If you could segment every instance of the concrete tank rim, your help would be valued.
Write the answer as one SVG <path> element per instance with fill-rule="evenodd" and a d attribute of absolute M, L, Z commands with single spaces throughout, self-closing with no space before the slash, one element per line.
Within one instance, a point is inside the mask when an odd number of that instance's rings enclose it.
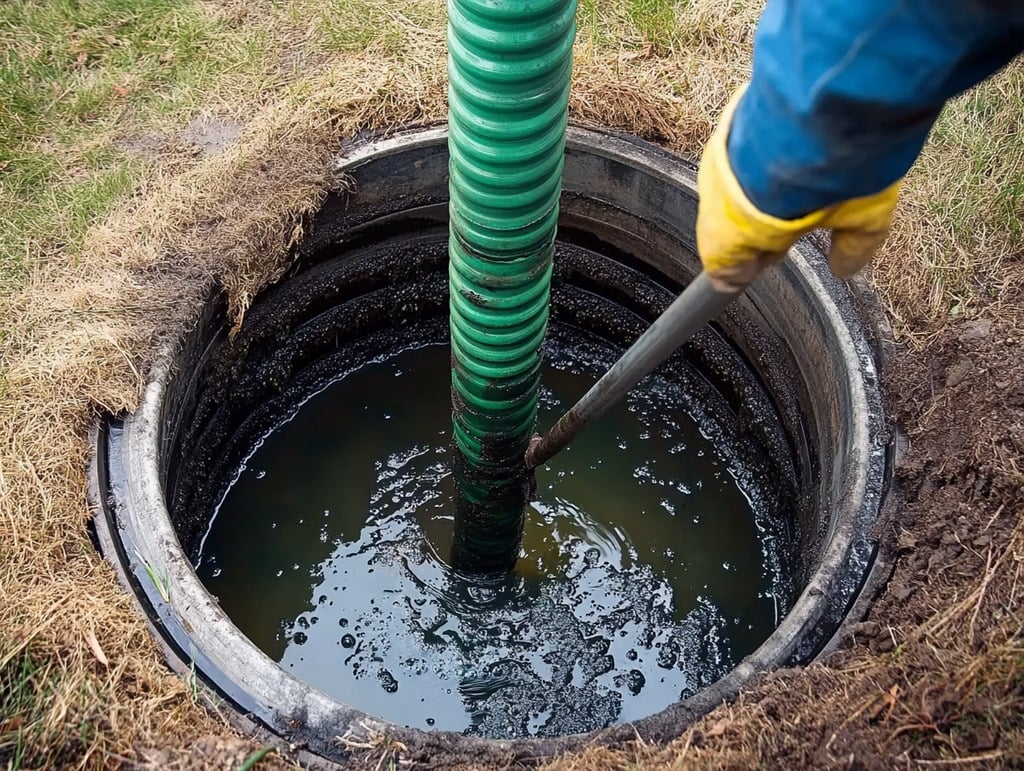
<path fill-rule="evenodd" d="M 176 344 L 167 344 L 160 354 L 146 386 L 138 410 L 124 422 L 124 468 L 136 482 L 125 491 L 127 504 L 137 516 L 131 523 L 120 520 L 96 526 L 108 529 L 107 538 L 124 538 L 127 563 L 120 570 L 138 575 L 159 555 L 164 555 L 163 579 L 171 588 L 165 599 L 150 586 L 149 600 L 160 619 L 177 618 L 197 633 L 189 618 L 204 621 L 196 649 L 185 654 L 194 661 L 212 645 L 230 652 L 212 663 L 251 697 L 255 688 L 262 694 L 249 704 L 232 692 L 225 695 L 240 705 L 242 711 L 275 715 L 271 727 L 284 735 L 291 735 L 294 721 L 308 727 L 297 735 L 335 733 L 341 725 L 362 733 L 380 732 L 423 750 L 434 746 L 479 757 L 479 753 L 522 759 L 546 757 L 590 744 L 628 741 L 639 735 L 661 736 L 664 722 L 676 725 L 676 731 L 720 703 L 731 701 L 754 674 L 785 665 L 792 655 L 800 633 L 820 615 L 825 592 L 854 548 L 863 548 L 884 492 L 884 477 L 876 469 L 887 447 L 878 438 L 885 430 L 874 360 L 853 309 L 839 282 L 813 265 L 815 248 L 803 243 L 794 248 L 788 263 L 813 289 L 816 297 L 829 308 L 859 408 L 854 424 L 862 468 L 847 497 L 851 509 L 830 541 L 821 563 L 789 612 L 769 637 L 726 676 L 691 697 L 645 719 L 589 733 L 552 738 L 486 740 L 448 732 L 427 732 L 395 725 L 350 708 L 287 673 L 242 635 L 199 581 L 181 547 L 167 510 L 157 464 L 165 382 L 176 369 Z M 596 147 L 646 167 L 660 157 L 671 157 L 675 162 L 689 163 L 639 140 L 616 133 L 572 126 L 568 132 L 568 147 L 586 150 Z M 341 173 L 384 153 L 407 151 L 411 146 L 437 144 L 446 141 L 446 128 L 434 127 L 356 142 L 335 166 Z M 867 495 L 876 499 L 874 506 L 852 505 Z M 669 174 L 663 165 L 653 167 L 654 173 Z"/>

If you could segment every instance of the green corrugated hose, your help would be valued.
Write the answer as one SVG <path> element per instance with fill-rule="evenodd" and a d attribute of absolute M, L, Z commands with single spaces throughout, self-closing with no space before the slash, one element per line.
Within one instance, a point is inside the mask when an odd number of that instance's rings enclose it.
<path fill-rule="evenodd" d="M 575 23 L 575 0 L 448 0 L 450 203 L 450 262 L 453 424 L 457 497 L 453 561 L 460 570 L 499 571 L 513 567 L 520 548 L 528 482 L 523 457 L 535 425 L 541 348 L 546 329 L 552 260 L 560 194 Z"/>

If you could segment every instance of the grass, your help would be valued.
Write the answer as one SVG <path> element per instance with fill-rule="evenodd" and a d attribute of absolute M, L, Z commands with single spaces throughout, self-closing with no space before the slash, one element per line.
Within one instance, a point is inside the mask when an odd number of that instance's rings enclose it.
<path fill-rule="evenodd" d="M 0 655 L 4 656 L 0 665 L 0 760 L 7 760 L 6 768 L 12 771 L 34 768 L 59 768 L 76 763 L 88 753 L 94 730 L 93 722 L 87 718 L 79 718 L 71 730 L 53 730 L 51 704 L 62 698 L 59 672 L 46 658 L 34 655 L 28 645 L 17 644 L 6 637 L 0 638 Z"/>
<path fill-rule="evenodd" d="M 739 60 L 748 59 L 751 36 L 757 16 L 758 4 L 739 0 L 722 0 L 716 3 L 698 2 L 689 0 L 578 0 L 578 49 L 599 51 L 606 54 L 611 51 L 642 52 L 649 56 L 685 58 L 686 52 L 708 46 L 718 51 L 742 49 Z"/>
<path fill-rule="evenodd" d="M 419 36 L 425 31 L 439 33 L 445 28 L 444 4 L 438 0 L 420 0 L 399 4 L 382 3 L 377 0 L 329 0 L 317 3 L 300 0 L 289 5 L 287 12 L 290 23 L 307 27 L 307 45 L 313 50 L 349 53 L 362 53 L 369 49 L 386 56 L 395 56 L 417 45 Z"/>
<path fill-rule="evenodd" d="M 340 141 L 358 131 L 444 118 L 444 0 L 283 0 L 200 2 L 196 0 L 7 0 L 0 9 L 0 363 L 0 767 L 100 767 L 129 762 L 156 768 L 185 767 L 198 736 L 224 737 L 229 729 L 196 705 L 194 679 L 166 672 L 141 620 L 89 543 L 85 527 L 85 430 L 96 411 L 132 409 L 156 341 L 185 322 L 211 284 L 226 289 L 237 321 L 254 293 L 288 266 L 287 244 L 301 235 L 302 219 L 332 182 L 328 164 Z M 903 339 L 923 346 L 957 315 L 998 314 L 1021 290 L 1024 68 L 1020 65 L 950 105 L 908 181 L 896 228 L 873 275 Z M 731 90 L 745 76 L 758 4 L 736 0 L 580 0 L 572 118 L 656 139 L 683 153 L 698 154 Z M 786 747 L 785 725 L 751 702 L 715 714 L 702 728 L 709 743 L 647 749 L 631 758 L 602 751 L 561 760 L 562 768 L 624 767 L 747 766 Z M 988 659 L 958 659 L 937 675 L 970 670 L 980 696 L 951 719 L 1010 723 L 1021 684 L 1020 646 L 999 642 Z M 849 705 L 824 698 L 864 685 L 852 675 L 828 669 L 777 686 L 808 690 L 806 720 L 819 720 L 826 735 L 850 715 Z M 191 120 L 221 115 L 245 125 L 238 143 L 206 156 L 181 138 Z M 889 675 L 905 665 L 904 654 L 857 662 L 858 671 Z M 241 762 L 278 763 L 246 743 Z M 725 715 L 739 727 L 715 734 Z M 37 629 L 30 646 L 15 631 Z M 810 695 L 812 675 L 827 685 Z M 167 580 L 152 576 L 167 599 Z"/>
<path fill-rule="evenodd" d="M 920 330 L 920 322 L 936 323 L 976 313 L 976 307 L 1019 291 L 1023 285 L 1019 273 L 1009 268 L 1018 260 L 1020 240 L 1024 234 L 1024 150 L 1019 139 L 1024 131 L 1024 63 L 1017 61 L 999 77 L 982 84 L 949 103 L 941 115 L 919 160 L 908 176 L 892 239 L 893 250 L 904 262 L 904 270 L 887 272 L 886 285 L 897 302 L 890 305 L 897 323 L 897 330 L 913 343 L 928 339 L 930 333 Z"/>
<path fill-rule="evenodd" d="M 661 52 L 668 51 L 681 41 L 686 32 L 686 27 L 678 23 L 680 15 L 687 6 L 687 0 L 622 0 L 610 3 L 603 0 L 578 0 L 578 35 L 588 45 L 607 50 L 616 47 L 634 50 L 648 48 Z"/>
<path fill-rule="evenodd" d="M 0 753 L 7 753 L 10 759 L 8 764 L 15 769 L 22 768 L 25 754 L 24 727 L 26 722 L 30 723 L 37 718 L 35 714 L 37 707 L 46 696 L 41 689 L 35 686 L 36 667 L 27 652 L 15 650 L 0 670 L 0 713 L 3 717 L 3 722 L 0 726 Z M 6 643 L 3 648 L 13 647 L 10 643 Z"/>
<path fill-rule="evenodd" d="M 251 771 L 257 767 L 257 765 L 269 755 L 276 751 L 274 747 L 264 747 L 254 752 L 245 759 L 244 762 L 237 767 L 236 771 Z"/>
<path fill-rule="evenodd" d="M 158 574 L 149 563 L 142 559 L 142 557 L 136 553 L 153 585 L 155 586 L 160 596 L 164 603 L 170 603 L 170 586 L 169 579 L 166 573 Z"/>
<path fill-rule="evenodd" d="M 125 148 L 125 140 L 169 125 L 240 85 L 258 86 L 268 69 L 268 43 L 265 33 L 235 28 L 229 21 L 197 4 L 180 0 L 10 0 L 0 6 L 0 161 L 0 287 L 13 287 L 24 279 L 34 260 L 56 257 L 75 258 L 86 230 L 139 182 L 148 167 L 145 159 Z"/>
<path fill-rule="evenodd" d="M 685 0 L 678 2 L 674 0 L 630 0 L 627 4 L 627 15 L 645 44 L 661 48 L 671 48 L 673 43 L 679 39 L 680 29 L 676 22 L 677 11 L 685 7 Z"/>

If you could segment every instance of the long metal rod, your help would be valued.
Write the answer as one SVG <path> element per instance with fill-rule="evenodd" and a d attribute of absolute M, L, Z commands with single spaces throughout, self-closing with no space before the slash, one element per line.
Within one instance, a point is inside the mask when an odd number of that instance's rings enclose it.
<path fill-rule="evenodd" d="M 525 458 L 528 469 L 532 469 L 546 462 L 565 447 L 588 425 L 603 414 L 641 380 L 665 360 L 700 328 L 721 313 L 741 292 L 720 292 L 713 287 L 706 273 L 701 272 L 589 391 L 542 437 L 535 437 L 528 447 Z"/>

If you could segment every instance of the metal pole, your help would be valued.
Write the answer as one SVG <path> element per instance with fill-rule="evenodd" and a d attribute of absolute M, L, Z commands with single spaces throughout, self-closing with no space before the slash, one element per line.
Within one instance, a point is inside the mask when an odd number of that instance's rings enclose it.
<path fill-rule="evenodd" d="M 542 437 L 536 437 L 531 442 L 525 456 L 527 468 L 532 469 L 546 462 L 565 447 L 590 423 L 602 415 L 642 379 L 666 359 L 701 327 L 724 310 L 742 292 L 719 292 L 712 285 L 706 273 L 701 272 L 594 386 Z"/>

